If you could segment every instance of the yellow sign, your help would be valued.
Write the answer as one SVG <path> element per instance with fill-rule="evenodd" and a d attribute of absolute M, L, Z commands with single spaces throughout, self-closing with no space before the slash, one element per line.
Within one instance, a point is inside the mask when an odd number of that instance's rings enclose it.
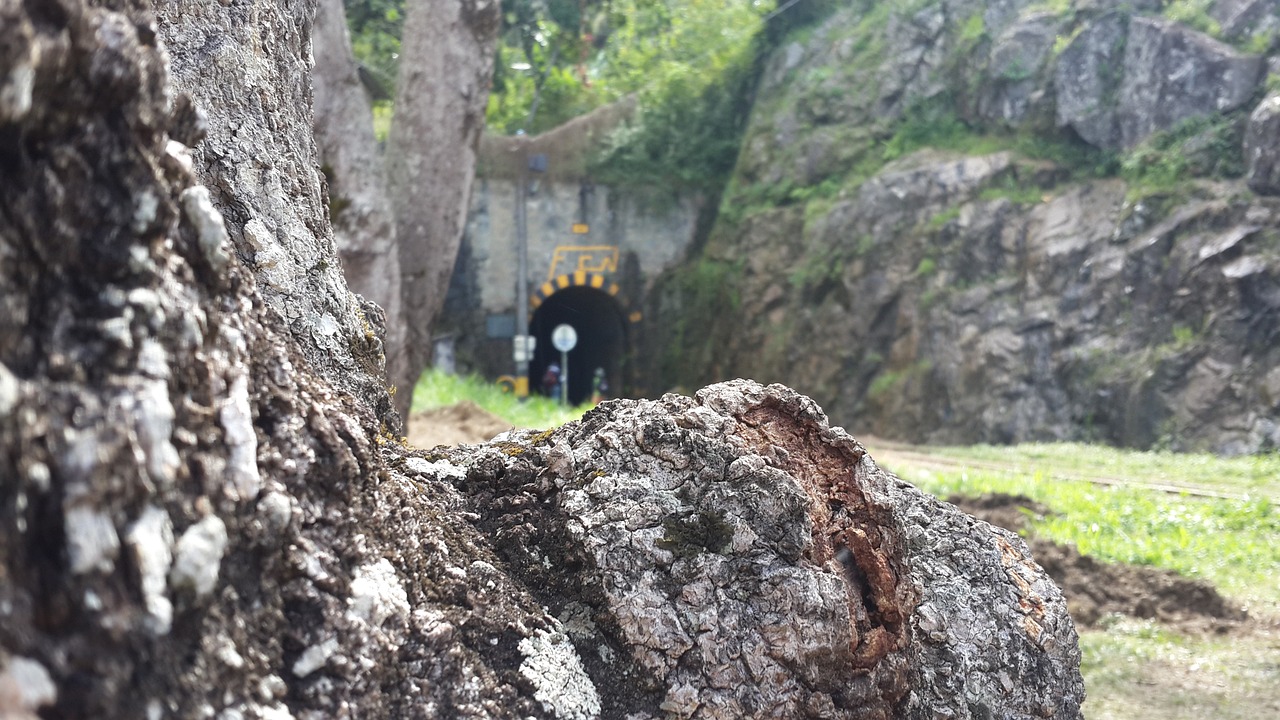
<path fill-rule="evenodd" d="M 602 274 L 617 272 L 619 249 L 615 246 L 559 246 L 555 250 L 547 278 L 549 282 L 560 274 L 578 272 Z"/>
<path fill-rule="evenodd" d="M 589 228 L 588 224 L 584 223 L 574 223 L 572 226 L 572 233 L 580 235 L 589 233 Z"/>

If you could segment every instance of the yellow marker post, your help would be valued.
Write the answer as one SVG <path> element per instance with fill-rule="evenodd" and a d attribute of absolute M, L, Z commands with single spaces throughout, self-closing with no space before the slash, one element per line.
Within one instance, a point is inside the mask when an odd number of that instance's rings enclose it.
<path fill-rule="evenodd" d="M 589 233 L 589 225 L 585 223 L 575 223 L 571 225 L 571 230 L 573 234 L 582 235 Z"/>

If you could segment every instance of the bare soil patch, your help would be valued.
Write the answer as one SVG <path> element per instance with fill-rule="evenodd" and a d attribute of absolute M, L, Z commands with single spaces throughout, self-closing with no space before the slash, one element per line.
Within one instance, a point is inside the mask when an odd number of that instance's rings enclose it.
<path fill-rule="evenodd" d="M 1118 563 L 1106 563 L 1080 554 L 1074 545 L 1058 543 L 1032 536 L 1026 538 L 1034 558 L 1057 583 L 1066 597 L 1070 613 L 1079 626 L 1095 627 L 1108 616 L 1118 614 L 1144 619 L 1154 619 L 1186 631 L 1225 633 L 1241 628 L 1251 620 L 1246 612 L 1221 594 L 1209 583 L 1188 578 L 1169 570 Z M 976 497 L 953 496 L 947 500 L 978 518 L 1024 535 L 1031 521 L 1053 511 L 1031 499 L 1018 495 L 989 494 Z"/>
<path fill-rule="evenodd" d="M 442 445 L 476 444 L 486 442 L 501 433 L 513 428 L 512 424 L 468 401 L 449 406 L 413 413 L 408 420 L 408 440 L 414 447 L 427 449 Z"/>

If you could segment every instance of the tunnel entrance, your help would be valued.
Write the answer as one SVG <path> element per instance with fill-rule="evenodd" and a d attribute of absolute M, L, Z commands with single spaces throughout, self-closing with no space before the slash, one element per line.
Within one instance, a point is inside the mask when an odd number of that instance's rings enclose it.
<path fill-rule="evenodd" d="M 603 368 L 613 397 L 620 391 L 623 359 L 626 353 L 627 335 L 622 308 L 617 300 L 607 292 L 588 286 L 572 286 L 559 290 L 547 297 L 537 306 L 530 323 L 530 334 L 537 338 L 535 352 L 529 366 L 529 383 L 531 392 L 542 393 L 542 378 L 549 364 L 560 363 L 560 352 L 552 345 L 551 334 L 559 324 L 569 324 L 577 333 L 577 345 L 568 353 L 569 379 L 567 399 L 573 404 L 585 402 L 591 397 L 593 374 L 597 368 Z"/>

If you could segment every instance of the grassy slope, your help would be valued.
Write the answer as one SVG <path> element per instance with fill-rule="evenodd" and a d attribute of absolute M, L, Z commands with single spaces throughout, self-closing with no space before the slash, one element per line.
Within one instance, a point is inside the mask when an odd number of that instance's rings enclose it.
<path fill-rule="evenodd" d="M 555 427 L 579 418 L 591 406 L 563 407 L 548 398 L 537 396 L 531 397 L 522 402 L 513 395 L 502 392 L 497 385 L 475 376 L 455 376 L 432 369 L 423 374 L 414 389 L 411 412 L 418 412 L 470 400 L 483 409 L 506 420 L 518 428 L 543 429 Z"/>
<path fill-rule="evenodd" d="M 1138 452 L 1075 444 L 1027 444 L 1016 447 L 914 448 L 910 455 L 887 448 L 879 455 L 873 443 L 870 452 L 898 475 L 939 496 L 1000 492 L 1027 495 L 1059 513 L 1035 525 L 1036 532 L 1055 541 L 1075 543 L 1083 553 L 1105 560 L 1163 567 L 1209 581 L 1226 593 L 1269 615 L 1280 615 L 1280 516 L 1280 508 L 1272 498 L 1280 497 L 1280 455 L 1222 458 L 1209 455 Z M 1238 500 L 1169 493 L 1061 477 L 1094 477 L 1111 481 L 1183 486 L 1242 495 Z M 928 464 L 927 457 L 945 459 L 956 464 L 949 467 Z"/>

